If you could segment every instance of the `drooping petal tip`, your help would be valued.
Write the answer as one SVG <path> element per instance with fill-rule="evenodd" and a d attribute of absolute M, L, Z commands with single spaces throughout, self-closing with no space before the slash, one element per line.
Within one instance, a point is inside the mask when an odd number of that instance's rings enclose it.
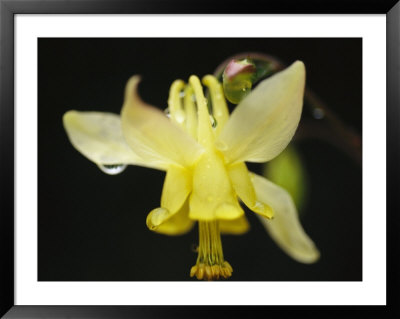
<path fill-rule="evenodd" d="M 298 262 L 307 263 L 314 263 L 319 259 L 320 254 L 314 243 L 305 232 L 300 222 L 296 208 L 289 194 L 283 189 L 264 178 L 256 174 L 252 174 L 253 182 L 257 197 L 261 201 L 267 203 L 272 207 L 275 213 L 275 219 L 269 220 L 259 215 L 257 215 L 264 226 L 270 235 L 281 249 Z"/>
<path fill-rule="evenodd" d="M 63 115 L 63 124 L 69 140 L 74 147 L 76 149 L 87 158 L 98 165 L 116 165 L 129 164 L 145 166 L 155 168 L 160 168 L 156 165 L 152 165 L 141 158 L 135 153 L 132 150 L 125 141 L 122 133 L 120 117 L 116 114 L 101 112 L 82 112 L 74 110 L 70 110 Z"/>

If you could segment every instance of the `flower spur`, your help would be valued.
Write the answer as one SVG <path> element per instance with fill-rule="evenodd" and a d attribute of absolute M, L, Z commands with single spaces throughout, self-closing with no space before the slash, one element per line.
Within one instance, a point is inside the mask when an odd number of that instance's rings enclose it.
<path fill-rule="evenodd" d="M 295 206 L 289 194 L 283 189 L 264 178 L 248 171 L 245 162 L 267 162 L 284 150 L 296 131 L 301 115 L 305 82 L 305 69 L 302 61 L 296 61 L 291 66 L 263 81 L 247 96 L 243 99 L 230 116 L 221 85 L 215 77 L 206 74 L 202 81 L 209 90 L 212 108 L 208 106 L 199 77 L 191 76 L 187 84 L 178 79 L 171 85 L 168 103 L 169 115 L 143 102 L 136 91 L 141 78 L 133 76 L 126 85 L 124 102 L 120 116 L 109 113 L 68 111 L 63 118 L 64 126 L 72 145 L 86 157 L 101 167 L 118 167 L 129 164 L 149 167 L 166 171 L 160 206 L 149 213 L 146 220 L 147 227 L 156 232 L 169 235 L 178 235 L 188 232 L 197 220 L 199 227 L 199 242 L 197 263 L 191 268 L 190 276 L 208 280 L 231 277 L 233 267 L 224 259 L 220 234 L 242 234 L 248 230 L 249 224 L 239 203 L 239 199 L 251 210 L 257 214 L 271 236 L 282 249 L 299 262 L 310 263 L 318 260 L 319 252 L 300 224 Z"/>

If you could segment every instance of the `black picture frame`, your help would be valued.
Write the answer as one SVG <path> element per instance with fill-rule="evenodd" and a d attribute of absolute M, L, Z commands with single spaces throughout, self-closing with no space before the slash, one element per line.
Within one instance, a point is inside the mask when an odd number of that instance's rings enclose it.
<path fill-rule="evenodd" d="M 261 3 L 255 1 L 244 4 L 237 1 L 230 1 L 228 6 L 225 2 L 205 1 L 140 1 L 103 0 L 99 1 L 81 0 L 72 1 L 60 0 L 47 1 L 29 0 L 0 0 L 1 41 L 0 63 L 0 229 L 0 314 L 6 318 L 162 318 L 166 317 L 183 318 L 202 317 L 211 315 L 221 317 L 244 317 L 255 312 L 271 317 L 294 317 L 299 318 L 315 316 L 350 318 L 360 315 L 370 315 L 377 318 L 391 318 L 400 317 L 398 302 L 399 266 L 396 251 L 399 240 L 398 218 L 396 216 L 400 208 L 397 199 L 399 192 L 399 171 L 397 167 L 400 160 L 397 136 L 400 134 L 399 122 L 400 88 L 399 74 L 400 40 L 400 4 L 395 0 L 338 0 L 330 1 L 298 0 L 265 1 Z M 14 21 L 16 14 L 44 14 L 54 14 L 147 14 L 189 14 L 244 13 L 248 14 L 261 13 L 367 14 L 386 14 L 387 30 L 387 152 L 387 306 L 293 306 L 289 307 L 277 306 L 246 306 L 236 307 L 216 306 L 210 307 L 188 306 L 14 306 L 14 143 Z"/>

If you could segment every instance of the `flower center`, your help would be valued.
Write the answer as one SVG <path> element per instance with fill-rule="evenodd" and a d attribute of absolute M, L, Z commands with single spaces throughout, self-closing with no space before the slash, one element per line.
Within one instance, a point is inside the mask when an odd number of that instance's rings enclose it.
<path fill-rule="evenodd" d="M 232 268 L 228 262 L 224 260 L 221 240 L 218 222 L 219 221 L 216 220 L 212 221 L 199 221 L 199 239 L 198 256 L 196 264 L 191 268 L 190 275 L 191 277 L 196 276 L 200 280 L 212 280 L 231 277 L 232 272 Z"/>

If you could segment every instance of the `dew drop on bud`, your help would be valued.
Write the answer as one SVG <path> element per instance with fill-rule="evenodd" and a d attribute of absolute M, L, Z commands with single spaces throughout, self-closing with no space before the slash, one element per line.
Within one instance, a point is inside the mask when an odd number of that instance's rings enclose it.
<path fill-rule="evenodd" d="M 107 174 L 112 175 L 116 175 L 123 172 L 126 169 L 127 165 L 125 164 L 114 164 L 110 165 L 99 165 L 97 166 L 101 169 L 100 170 Z"/>
<path fill-rule="evenodd" d="M 231 60 L 229 64 L 226 67 L 223 74 L 223 88 L 225 96 L 227 100 L 234 104 L 238 104 L 242 100 L 249 94 L 252 88 L 253 82 L 256 72 L 256 68 L 253 62 L 247 59 L 242 60 Z"/>

